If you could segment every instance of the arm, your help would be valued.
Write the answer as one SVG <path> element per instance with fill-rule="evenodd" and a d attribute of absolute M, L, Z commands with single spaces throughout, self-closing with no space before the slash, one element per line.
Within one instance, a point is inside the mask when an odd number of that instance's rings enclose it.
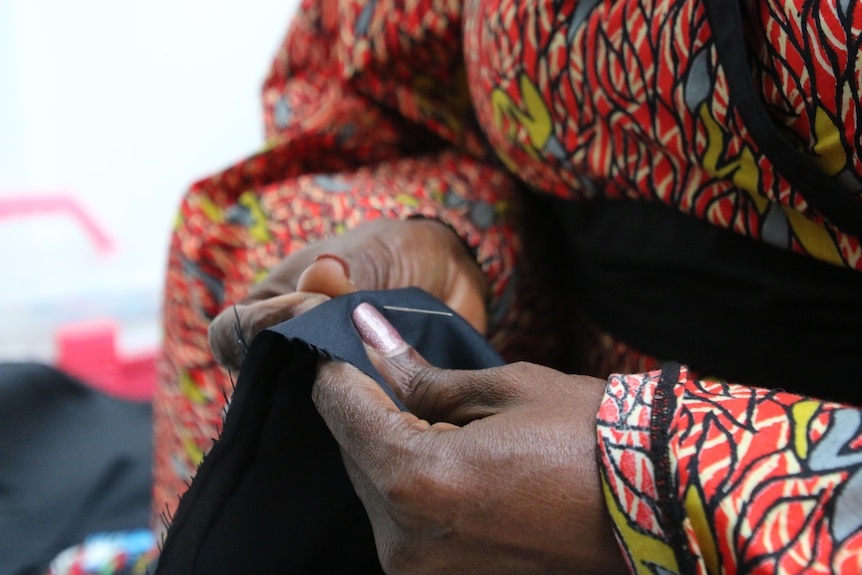
<path fill-rule="evenodd" d="M 482 325 L 495 346 L 505 351 L 516 338 L 520 341 L 514 355 L 540 357 L 549 330 L 531 326 L 536 314 L 522 314 L 525 293 L 543 291 L 527 289 L 526 283 L 538 280 L 520 270 L 519 185 L 487 155 L 470 105 L 460 44 L 460 3 L 427 1 L 420 6 L 394 8 L 383 2 L 371 2 L 361 9 L 349 1 L 307 0 L 276 58 L 264 88 L 268 148 L 255 156 L 197 184 L 185 204 L 186 228 L 197 236 L 186 244 L 201 250 L 188 256 L 193 261 L 217 259 L 205 252 L 230 250 L 233 265 L 256 281 L 228 287 L 223 301 L 215 303 L 213 315 L 225 311 L 215 325 L 229 345 L 236 345 L 234 310 L 225 305 L 263 303 L 253 314 L 255 322 L 246 319 L 240 306 L 240 321 L 255 325 L 244 331 L 248 342 L 261 327 L 289 319 L 289 315 L 271 313 L 281 301 L 274 298 L 296 291 L 300 276 L 320 253 L 330 253 L 344 260 L 358 290 L 419 285 L 423 278 L 400 282 L 396 272 L 389 283 L 362 275 L 369 262 L 356 253 L 375 254 L 379 251 L 365 242 L 372 235 L 360 230 L 361 242 L 350 234 L 374 219 L 406 220 L 417 217 L 441 221 L 454 231 L 482 276 Z M 212 227 L 208 214 L 229 211 L 237 200 L 250 207 L 255 223 L 252 232 Z M 223 363 L 236 367 L 231 349 L 222 354 L 218 341 L 210 340 Z M 433 19 L 436 26 L 418 26 L 410 14 L 425 13 L 425 25 Z M 340 234 L 350 250 L 329 241 Z M 452 306 L 445 293 L 429 290 Z M 402 250 L 407 267 L 412 256 L 408 250 Z M 517 337 L 532 329 L 537 337 Z M 268 245 L 265 257 L 252 258 Z M 453 306 L 467 318 L 471 311 Z"/>
<path fill-rule="evenodd" d="M 632 571 L 641 573 L 649 561 L 674 572 L 742 572 L 746 573 L 855 572 L 860 568 L 862 541 L 862 412 L 857 408 L 822 402 L 778 391 L 691 379 L 686 369 L 668 365 L 662 372 L 611 377 L 599 414 L 599 445 L 604 494 L 619 539 L 625 549 Z"/>
<path fill-rule="evenodd" d="M 775 391 L 690 380 L 685 369 L 670 365 L 664 372 L 614 377 L 607 383 L 525 363 L 478 371 L 439 370 L 426 364 L 380 316 L 358 307 L 353 318 L 376 367 L 411 412 L 400 412 L 371 379 L 344 364 L 329 362 L 322 367 L 313 392 L 316 405 L 339 443 L 352 481 L 371 518 L 383 567 L 394 573 L 442 572 L 467 567 L 469 572 L 619 572 L 625 558 L 632 573 L 744 573 L 855 572 L 859 569 L 862 522 L 859 514 L 861 415 L 858 409 L 810 400 Z M 599 445 L 596 459 L 595 412 L 599 412 Z M 612 543 L 610 520 L 624 554 Z"/>
<path fill-rule="evenodd" d="M 219 312 L 228 311 L 226 337 L 237 344 L 232 305 L 254 296 L 269 298 L 279 294 L 252 291 L 267 277 L 288 298 L 306 266 L 319 254 L 321 242 L 346 236 L 371 220 L 411 224 L 411 215 L 440 220 L 457 231 L 457 235 L 440 225 L 457 244 L 475 275 L 481 276 L 480 302 L 496 308 L 511 286 L 518 239 L 511 224 L 516 197 L 514 181 L 484 160 L 463 150 L 457 142 L 445 140 L 419 120 L 408 117 L 358 90 L 355 84 L 344 77 L 338 26 L 343 25 L 337 1 L 307 0 L 275 61 L 263 92 L 268 142 L 263 150 L 193 185 L 182 201 L 171 241 L 164 300 L 164 339 L 159 389 L 155 401 L 155 512 L 170 511 L 218 431 L 225 397 L 233 390 L 229 373 L 217 365 L 208 347 L 208 329 Z M 352 269 L 357 288 L 385 287 L 361 284 L 362 265 Z M 279 285 L 277 272 L 283 264 L 289 273 Z"/>
<path fill-rule="evenodd" d="M 626 570 L 604 509 L 595 455 L 594 417 L 606 383 L 599 379 L 567 375 L 538 365 L 522 363 L 475 371 L 441 370 L 429 366 L 372 306 L 363 303 L 354 310 L 353 320 L 375 366 L 410 411 L 400 412 L 376 382 L 346 363 L 326 361 L 321 367 L 311 396 L 342 450 L 345 466 L 371 520 L 381 565 L 386 573 L 618 573 Z"/>

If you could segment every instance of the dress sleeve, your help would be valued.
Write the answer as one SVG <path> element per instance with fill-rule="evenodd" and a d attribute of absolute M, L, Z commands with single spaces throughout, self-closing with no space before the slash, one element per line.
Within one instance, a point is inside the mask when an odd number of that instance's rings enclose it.
<path fill-rule="evenodd" d="M 815 400 L 779 391 L 692 379 L 685 368 L 671 364 L 660 371 L 635 375 L 612 375 L 598 415 L 598 446 L 604 494 L 618 539 L 633 573 L 854 573 L 862 571 L 862 409 Z"/>

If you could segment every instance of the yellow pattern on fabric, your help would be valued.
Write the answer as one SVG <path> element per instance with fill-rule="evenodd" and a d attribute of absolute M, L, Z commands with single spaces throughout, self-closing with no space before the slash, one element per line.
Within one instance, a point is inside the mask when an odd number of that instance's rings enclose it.
<path fill-rule="evenodd" d="M 185 453 L 186 453 L 188 461 L 196 467 L 200 466 L 204 457 L 204 453 L 191 437 L 187 436 L 183 436 L 181 439 Z"/>
<path fill-rule="evenodd" d="M 810 423 L 817 411 L 820 403 L 812 400 L 803 400 L 793 404 L 791 410 L 793 425 L 793 445 L 795 453 L 800 460 L 806 460 L 808 456 L 809 443 L 808 436 L 808 432 Z"/>
<path fill-rule="evenodd" d="M 810 220 L 795 210 L 783 205 L 778 205 L 786 216 L 793 234 L 806 251 L 816 259 L 838 265 L 843 265 L 838 249 L 826 229 Z M 763 215 L 771 202 L 766 198 L 758 194 L 751 195 L 759 213 Z"/>
<path fill-rule="evenodd" d="M 197 197 L 197 202 L 200 207 L 202 213 L 213 223 L 222 223 L 224 218 L 223 210 L 217 206 L 214 202 L 205 196 L 202 195 Z"/>
<path fill-rule="evenodd" d="M 519 81 L 519 86 L 523 104 L 523 109 L 517 105 L 511 96 L 499 88 L 493 90 L 491 96 L 491 103 L 493 110 L 495 124 L 506 133 L 508 139 L 519 146 L 534 159 L 541 160 L 539 151 L 543 149 L 552 133 L 553 126 L 550 112 L 540 93 L 526 74 L 521 74 Z M 518 139 L 519 126 L 526 131 L 530 146 Z M 503 118 L 508 118 L 511 122 L 507 130 Z"/>
<path fill-rule="evenodd" d="M 806 251 L 815 258 L 830 263 L 844 266 L 843 260 L 834 241 L 825 228 L 807 218 L 795 210 L 782 206 L 783 210 L 787 216 L 794 235 Z"/>
<path fill-rule="evenodd" d="M 607 507 L 622 544 L 632 561 L 636 575 L 653 575 L 654 571 L 647 564 L 659 566 L 669 573 L 679 574 L 679 570 L 673 550 L 666 542 L 636 530 L 629 525 L 629 518 L 612 493 L 603 473 L 602 482 L 603 492 Z"/>
<path fill-rule="evenodd" d="M 725 137 L 720 125 L 713 117 L 707 105 L 703 104 L 700 108 L 700 115 L 707 132 L 707 142 L 702 165 L 708 172 L 719 178 L 731 180 L 735 186 L 747 192 L 762 217 L 772 202 L 759 192 L 760 173 L 750 147 L 746 144 L 735 158 L 727 159 L 723 157 L 726 147 Z M 834 240 L 823 226 L 812 221 L 796 210 L 782 204 L 777 204 L 786 216 L 793 235 L 806 251 L 816 259 L 838 265 L 844 265 Z M 824 127 L 823 139 L 818 141 L 822 149 L 831 151 L 834 137 L 826 132 Z"/>
<path fill-rule="evenodd" d="M 513 211 L 513 207 L 511 203 L 505 200 L 494 203 L 494 210 L 497 215 L 499 219 L 507 219 Z"/>
<path fill-rule="evenodd" d="M 194 403 L 202 405 L 208 403 L 212 398 L 205 394 L 195 381 L 190 377 L 188 373 L 184 372 L 180 375 L 178 384 L 180 392 L 186 397 Z"/>
<path fill-rule="evenodd" d="M 719 565 L 717 547 L 713 535 L 706 517 L 705 505 L 700 493 L 695 487 L 690 485 L 686 490 L 684 503 L 687 515 L 689 519 L 697 540 L 704 561 L 708 572 L 712 574 L 719 574 Z"/>
<path fill-rule="evenodd" d="M 419 207 L 419 200 L 413 196 L 405 193 L 398 193 L 394 198 L 397 202 L 405 206 L 414 207 Z"/>
<path fill-rule="evenodd" d="M 254 222 L 249 228 L 249 233 L 254 240 L 260 243 L 267 243 L 272 241 L 272 237 L 267 227 L 267 217 L 260 204 L 258 196 L 252 191 L 247 191 L 240 195 L 237 202 L 242 206 L 248 209 Z"/>
<path fill-rule="evenodd" d="M 720 125 L 714 118 L 708 105 L 703 103 L 700 107 L 700 116 L 707 133 L 707 145 L 704 151 L 702 165 L 710 174 L 722 179 L 729 179 L 738 187 L 748 192 L 755 198 L 760 197 L 766 200 L 758 191 L 759 187 L 760 173 L 750 147 L 746 143 L 735 158 L 731 159 L 723 158 L 727 143 L 725 139 L 725 135 Z"/>
<path fill-rule="evenodd" d="M 834 176 L 843 170 L 847 164 L 847 154 L 838 128 L 829 116 L 827 112 L 822 106 L 818 106 L 815 111 L 814 128 L 816 139 L 814 147 L 814 161 L 827 175 Z"/>
<path fill-rule="evenodd" d="M 173 231 L 176 232 L 181 229 L 185 222 L 185 218 L 183 214 L 182 210 L 177 210 L 176 216 L 175 216 L 173 224 Z"/>

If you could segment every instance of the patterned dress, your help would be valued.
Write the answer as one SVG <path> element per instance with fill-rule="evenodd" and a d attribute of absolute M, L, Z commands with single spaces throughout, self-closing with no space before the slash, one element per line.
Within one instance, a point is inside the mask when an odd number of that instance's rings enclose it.
<path fill-rule="evenodd" d="M 472 249 L 490 287 L 490 340 L 509 358 L 555 365 L 564 330 L 553 312 L 568 302 L 545 275 L 542 254 L 521 230 L 527 196 L 536 192 L 574 201 L 611 200 L 658 202 L 732 232 L 847 269 L 862 271 L 860 237 L 834 224 L 810 204 L 776 168 L 746 128 L 732 102 L 703 2 L 695 0 L 358 0 L 306 0 L 272 66 L 263 90 L 267 143 L 262 151 L 192 186 L 181 205 L 171 245 L 165 302 L 165 342 L 156 401 L 155 509 L 169 516 L 218 430 L 232 376 L 216 365 L 207 345 L 208 323 L 284 257 L 304 245 L 378 217 L 404 218 L 421 214 L 450 224 Z M 599 458 L 608 509 L 631 570 L 637 573 L 862 572 L 862 410 L 784 392 L 704 380 L 674 364 L 656 372 L 659 361 L 592 325 L 586 332 L 587 372 L 610 379 L 597 421 Z M 784 134 L 821 170 L 856 195 L 862 187 L 860 112 L 862 5 L 849 0 L 766 0 L 745 3 L 743 15 L 759 93 Z"/>

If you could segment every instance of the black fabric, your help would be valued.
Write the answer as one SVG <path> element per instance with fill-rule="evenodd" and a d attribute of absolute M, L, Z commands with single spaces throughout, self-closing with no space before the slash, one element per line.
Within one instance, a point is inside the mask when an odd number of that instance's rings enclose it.
<path fill-rule="evenodd" d="M 50 561 L 62 550 L 82 542 L 88 535 L 99 532 L 149 528 L 152 481 L 152 412 L 150 404 L 129 402 L 107 396 L 52 368 L 40 364 L 11 363 L 0 365 L 0 573 L 10 575 L 43 574 Z"/>
<path fill-rule="evenodd" d="M 320 356 L 342 359 L 359 367 L 392 395 L 369 361 L 351 319 L 352 310 L 361 302 L 372 303 L 399 331 L 403 337 L 433 364 L 444 368 L 475 369 L 504 364 L 502 360 L 477 332 L 458 316 L 388 310 L 385 305 L 452 313 L 447 307 L 421 290 L 411 288 L 378 292 L 361 292 L 329 301 L 305 314 L 259 334 L 251 345 L 239 376 L 222 432 L 181 501 L 165 541 L 156 574 L 315 573 L 381 573 L 370 525 L 343 467 L 339 449 L 311 401 L 310 393 Z"/>
<path fill-rule="evenodd" d="M 862 405 L 862 274 L 779 249 L 719 228 L 658 203 L 602 201 L 579 203 L 552 200 L 558 224 L 568 234 L 559 257 L 568 264 L 574 299 L 592 321 L 635 348 L 665 360 L 681 362 L 704 374 L 752 385 L 775 388 Z"/>
<path fill-rule="evenodd" d="M 747 63 L 747 55 L 740 4 L 739 0 L 704 0 L 707 15 L 712 31 L 718 57 L 726 77 L 732 105 L 737 111 L 750 135 L 777 170 L 807 202 L 843 232 L 862 238 L 862 201 L 820 170 L 812 159 L 786 139 L 772 121 L 756 88 Z"/>

